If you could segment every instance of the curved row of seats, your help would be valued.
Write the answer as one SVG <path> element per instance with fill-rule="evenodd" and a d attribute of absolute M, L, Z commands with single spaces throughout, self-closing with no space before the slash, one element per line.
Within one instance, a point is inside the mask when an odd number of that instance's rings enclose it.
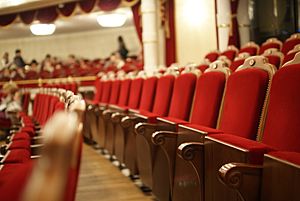
<path fill-rule="evenodd" d="M 49 200 L 75 200 L 76 187 L 78 178 L 81 154 L 81 145 L 80 128 L 85 106 L 79 97 L 73 94 L 73 92 L 62 89 L 46 88 L 40 88 L 35 96 L 33 107 L 33 115 L 29 116 L 21 111 L 17 116 L 20 122 L 12 127 L 11 133 L 7 140 L 7 144 L 1 147 L 0 176 L 0 184 L 1 200 L 7 201 L 28 200 L 39 200 L 46 196 L 46 189 L 52 192 L 51 196 L 54 198 Z M 34 91 L 27 90 L 24 94 L 29 94 Z M 72 155 L 72 160 L 69 159 Z"/>
<path fill-rule="evenodd" d="M 275 151 L 283 151 L 282 155 L 274 153 L 276 157 L 284 156 L 283 159 L 296 163 L 299 151 L 297 137 L 299 130 L 297 123 L 297 115 L 300 109 L 297 105 L 300 74 L 299 60 L 300 54 L 296 54 L 294 60 L 286 64 L 276 72 L 277 68 L 268 62 L 267 58 L 263 56 L 255 56 L 247 58 L 243 64 L 232 73 L 225 61 L 220 60 L 213 62 L 203 73 L 197 68 L 189 67 L 180 73 L 175 69 L 170 68 L 162 75 L 147 77 L 141 73 L 132 79 L 132 74 L 127 75 L 121 74 L 117 75 L 109 74 L 102 77 L 96 84 L 98 89 L 94 101 L 88 104 L 87 108 L 84 134 L 86 138 L 94 141 L 107 153 L 114 159 L 118 160 L 123 167 L 127 167 L 132 175 L 139 175 L 144 185 L 150 188 L 159 201 L 179 200 L 259 200 L 261 195 L 262 200 L 279 200 L 280 194 L 294 198 L 295 194 L 284 191 L 276 191 L 276 196 L 264 194 L 260 195 L 258 190 L 255 195 L 250 191 L 261 186 L 257 178 L 246 182 L 254 170 L 249 170 L 255 164 L 263 165 L 263 155 Z M 223 166 L 229 162 L 245 162 L 252 165 L 231 164 Z M 220 180 L 235 190 L 231 190 L 219 181 Z M 268 177 L 272 179 L 275 175 L 269 172 Z M 222 170 L 219 179 L 218 170 L 221 166 Z M 265 188 L 271 192 L 266 183 Z M 273 187 L 279 184 L 272 182 Z M 241 168 L 245 173 L 245 177 L 241 172 Z M 291 191 L 294 189 L 284 188 Z M 237 179 L 246 179 L 241 181 Z"/>
<path fill-rule="evenodd" d="M 208 67 L 209 63 L 218 60 L 224 60 L 232 71 L 235 71 L 239 66 L 243 64 L 245 59 L 251 56 L 262 55 L 268 58 L 269 62 L 275 66 L 278 69 L 284 64 L 292 59 L 299 50 L 300 48 L 299 43 L 300 45 L 300 34 L 297 33 L 290 36 L 286 41 L 282 42 L 276 38 L 271 38 L 267 40 L 260 46 L 253 42 L 249 42 L 242 46 L 239 51 L 235 46 L 230 46 L 225 50 L 221 52 L 217 51 L 212 51 L 205 55 L 205 59 L 204 63 L 199 65 L 199 68 L 203 71 Z"/>

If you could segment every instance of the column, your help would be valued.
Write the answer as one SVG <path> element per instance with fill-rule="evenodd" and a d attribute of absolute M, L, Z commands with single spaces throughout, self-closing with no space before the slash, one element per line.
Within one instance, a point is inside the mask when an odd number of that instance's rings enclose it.
<path fill-rule="evenodd" d="M 159 60 L 158 59 L 158 44 L 157 23 L 156 0 L 143 0 L 141 1 L 142 21 L 143 30 L 142 37 L 143 41 L 144 61 L 144 69 L 147 73 L 147 74 L 151 75 L 156 68 L 157 68 Z"/>

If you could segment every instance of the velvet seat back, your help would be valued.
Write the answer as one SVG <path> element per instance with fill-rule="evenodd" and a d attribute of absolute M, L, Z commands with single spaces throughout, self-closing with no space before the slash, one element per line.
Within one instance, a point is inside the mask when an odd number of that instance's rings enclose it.
<path fill-rule="evenodd" d="M 270 92 L 270 100 L 267 113 L 267 117 L 265 123 L 265 127 L 262 142 L 273 147 L 278 150 L 300 152 L 300 142 L 299 138 L 300 130 L 299 118 L 300 110 L 300 95 L 299 91 L 300 87 L 300 64 L 294 64 L 282 68 L 275 74 Z"/>
<path fill-rule="evenodd" d="M 151 77 L 144 80 L 143 88 L 142 90 L 140 104 L 139 109 L 142 110 L 148 111 L 152 111 L 154 101 L 155 97 L 155 93 L 158 79 L 157 77 Z"/>
<path fill-rule="evenodd" d="M 240 53 L 246 52 L 250 54 L 250 56 L 254 56 L 257 55 L 258 51 L 258 48 L 256 47 L 251 46 L 247 46 L 242 48 L 241 48 L 239 52 Z"/>
<path fill-rule="evenodd" d="M 236 71 L 236 69 L 244 63 L 245 59 L 239 59 L 234 61 L 233 61 L 229 67 L 230 68 L 232 72 Z"/>
<path fill-rule="evenodd" d="M 98 78 L 95 80 L 94 86 L 95 84 L 96 91 L 95 95 L 93 99 L 94 104 L 95 103 L 98 103 L 100 101 L 102 93 L 102 88 L 103 84 L 101 80 Z"/>
<path fill-rule="evenodd" d="M 217 60 L 219 56 L 219 53 L 215 51 L 213 52 L 211 52 L 205 55 L 205 59 L 207 59 L 211 62 L 213 62 Z"/>
<path fill-rule="evenodd" d="M 115 80 L 112 82 L 111 91 L 111 95 L 109 100 L 109 104 L 117 104 L 119 97 L 120 89 L 121 81 L 119 80 Z"/>
<path fill-rule="evenodd" d="M 108 103 L 110 97 L 111 89 L 112 81 L 110 80 L 106 81 L 104 81 L 103 84 L 103 89 L 101 97 L 101 103 Z"/>
<path fill-rule="evenodd" d="M 220 107 L 223 95 L 224 88 L 226 80 L 226 75 L 222 72 L 209 72 L 205 73 L 198 78 L 195 91 L 195 96 L 194 101 L 193 108 L 190 121 L 193 124 L 197 124 L 209 127 L 215 128 L 216 126 Z"/>
<path fill-rule="evenodd" d="M 293 49 L 294 47 L 295 46 L 299 44 L 300 44 L 300 38 L 290 38 L 292 39 L 287 39 L 283 44 L 281 51 L 282 53 L 286 55 L 289 51 Z"/>
<path fill-rule="evenodd" d="M 159 79 L 157 83 L 156 94 L 153 108 L 152 113 L 159 116 L 167 116 L 169 110 L 169 106 L 172 95 L 174 82 L 175 78 L 173 75 L 165 75 Z"/>
<path fill-rule="evenodd" d="M 259 53 L 260 55 L 264 53 L 264 51 L 271 48 L 275 48 L 279 50 L 280 50 L 281 46 L 279 43 L 275 43 L 269 42 L 271 43 L 262 44 L 259 50 Z"/>
<path fill-rule="evenodd" d="M 267 95 L 268 86 L 269 86 L 271 78 L 269 73 L 263 69 L 257 68 L 247 68 L 236 71 L 228 78 L 224 99 L 223 102 L 223 107 L 218 128 L 224 131 L 224 132 L 234 134 L 238 136 L 246 138 L 255 140 L 257 136 L 260 120 Z M 255 60 L 250 58 L 245 61 L 245 64 Z"/>
<path fill-rule="evenodd" d="M 144 80 L 143 78 L 136 78 L 132 80 L 130 90 L 129 98 L 128 103 L 128 107 L 132 109 L 137 109 L 139 106 L 141 94 Z"/>
<path fill-rule="evenodd" d="M 130 89 L 131 83 L 131 79 L 125 79 L 121 81 L 120 89 L 120 93 L 119 98 L 117 105 L 123 107 L 127 106 L 128 102 L 128 100 Z"/>
<path fill-rule="evenodd" d="M 169 117 L 175 118 L 183 120 L 189 120 L 189 116 L 193 99 L 195 87 L 197 79 L 197 75 L 193 73 L 185 73 L 187 74 L 182 74 L 175 79 L 174 86 L 171 102 L 170 108 L 168 116 Z"/>

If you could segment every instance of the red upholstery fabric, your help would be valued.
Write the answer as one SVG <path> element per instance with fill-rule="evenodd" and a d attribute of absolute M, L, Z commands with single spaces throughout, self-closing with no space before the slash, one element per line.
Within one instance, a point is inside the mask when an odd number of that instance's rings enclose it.
<path fill-rule="evenodd" d="M 8 150 L 17 149 L 25 149 L 30 150 L 30 148 L 31 142 L 27 140 L 16 140 L 18 141 L 13 141 L 9 144 L 8 148 L 10 149 Z"/>
<path fill-rule="evenodd" d="M 5 164 L 3 168 L 1 169 L 0 174 L 0 187 L 1 201 L 19 201 L 21 200 L 21 196 L 29 178 L 32 172 L 33 166 L 33 162 L 30 161 L 25 163 L 19 164 Z"/>
<path fill-rule="evenodd" d="M 283 63 L 284 64 L 289 61 L 292 60 L 297 52 L 292 52 L 294 53 L 287 54 L 284 56 Z"/>
<path fill-rule="evenodd" d="M 250 56 L 254 56 L 257 55 L 258 49 L 255 47 L 243 47 L 245 48 L 241 48 L 239 52 L 239 53 L 246 52 L 250 54 Z"/>
<path fill-rule="evenodd" d="M 117 104 L 119 96 L 120 90 L 121 81 L 120 80 L 116 80 L 112 82 L 111 93 L 110 99 L 109 100 L 109 104 Z"/>
<path fill-rule="evenodd" d="M 268 55 L 264 57 L 268 58 L 269 63 L 274 65 L 277 69 L 279 69 L 281 61 L 280 57 L 275 55 Z"/>
<path fill-rule="evenodd" d="M 237 60 L 232 62 L 230 66 L 229 67 L 233 73 L 239 66 L 240 66 L 244 63 L 245 59 L 239 59 Z"/>
<path fill-rule="evenodd" d="M 273 152 L 267 153 L 272 156 L 273 156 L 282 160 L 285 160 L 291 163 L 293 163 L 299 165 L 300 165 L 300 153 L 296 152 L 291 152 L 279 151 L 275 151 Z"/>
<path fill-rule="evenodd" d="M 198 78 L 196 87 L 195 91 L 195 95 L 193 109 L 191 116 L 191 123 L 215 128 L 217 122 L 219 111 L 220 105 L 222 100 L 225 83 L 226 79 L 224 74 L 220 72 L 209 72 L 204 74 Z"/>
<path fill-rule="evenodd" d="M 226 56 L 229 60 L 233 61 L 236 55 L 236 51 L 234 50 L 232 50 L 228 49 L 230 50 L 225 50 L 225 51 L 221 53 L 221 55 Z"/>
<path fill-rule="evenodd" d="M 168 116 L 184 120 L 189 120 L 189 118 L 191 107 L 193 100 L 195 87 L 197 79 L 196 75 L 192 73 L 186 73 L 188 74 L 183 74 L 178 77 L 175 81 L 174 86 L 173 93 L 171 101 L 170 110 Z"/>
<path fill-rule="evenodd" d="M 13 135 L 12 136 L 11 140 L 15 141 L 16 140 L 30 140 L 31 138 L 29 134 L 25 132 L 18 132 Z"/>
<path fill-rule="evenodd" d="M 112 81 L 108 80 L 110 81 L 105 81 L 103 84 L 103 90 L 101 98 L 101 103 L 108 103 L 110 96 Z"/>
<path fill-rule="evenodd" d="M 35 134 L 34 128 L 30 126 L 24 126 L 26 127 L 22 127 L 20 131 L 21 132 L 25 132 L 29 134 L 30 136 L 34 136 Z"/>
<path fill-rule="evenodd" d="M 175 77 L 171 75 L 167 75 L 162 77 L 158 80 L 157 86 L 155 99 L 153 108 L 152 112 L 157 115 L 160 116 L 166 116 L 168 113 L 169 109 L 169 105 L 173 91 L 173 88 Z"/>
<path fill-rule="evenodd" d="M 152 111 L 153 104 L 154 102 L 156 87 L 158 78 L 156 77 L 151 77 L 145 80 L 144 81 L 141 97 L 140 105 L 139 109 L 141 110 Z"/>
<path fill-rule="evenodd" d="M 160 118 L 168 121 L 169 121 L 175 124 L 182 124 L 183 125 L 188 124 L 188 122 L 184 120 L 172 117 L 162 117 L 164 118 Z"/>
<path fill-rule="evenodd" d="M 188 74 L 183 74 L 178 77 L 177 78 L 174 83 L 174 86 L 173 93 L 171 101 L 170 110 L 168 116 L 184 120 L 189 120 L 189 118 L 190 110 L 193 99 L 194 91 L 197 79 L 197 75 L 190 73 L 186 73 Z"/>
<path fill-rule="evenodd" d="M 286 41 L 284 42 L 282 47 L 281 52 L 285 54 L 286 55 L 289 51 L 293 49 L 295 45 L 300 44 L 300 38 L 294 38 L 296 39 L 292 39 L 288 41 Z"/>
<path fill-rule="evenodd" d="M 197 124 L 192 124 L 191 123 L 183 125 L 191 128 L 196 129 L 198 129 L 196 130 L 207 132 L 208 134 L 223 133 L 223 131 L 216 129 L 204 126 Z"/>
<path fill-rule="evenodd" d="M 102 82 L 98 77 L 95 81 L 94 86 L 95 84 L 96 92 L 94 96 L 93 101 L 94 103 L 98 103 L 100 101 L 102 94 L 102 88 L 103 84 Z"/>
<path fill-rule="evenodd" d="M 262 164 L 263 162 L 263 154 L 267 153 L 273 150 L 273 148 L 267 145 L 252 140 L 246 139 L 245 138 L 230 134 L 215 134 L 210 136 L 211 138 L 230 144 L 249 151 L 249 154 L 248 159 L 250 163 L 255 164 Z"/>
<path fill-rule="evenodd" d="M 129 79 L 124 79 L 126 80 L 122 80 L 121 83 L 120 94 L 118 102 L 119 107 L 120 106 L 127 106 L 128 102 L 128 98 L 130 90 L 131 82 L 131 80 Z"/>
<path fill-rule="evenodd" d="M 131 85 L 130 92 L 129 96 L 128 107 L 132 109 L 137 109 L 139 106 L 141 94 L 143 85 L 144 79 L 140 78 L 135 78 L 137 79 L 132 80 Z"/>
<path fill-rule="evenodd" d="M 263 137 L 263 143 L 270 145 L 278 150 L 285 151 L 289 151 L 300 152 L 300 142 L 299 138 L 300 130 L 299 118 L 300 110 L 300 95 L 299 91 L 300 85 L 300 68 L 299 64 L 297 65 L 291 65 L 287 67 L 281 68 L 274 76 L 272 85 L 270 93 L 270 99 Z"/>
<path fill-rule="evenodd" d="M 261 45 L 260 50 L 259 48 L 259 53 L 260 55 L 264 53 L 264 51 L 271 48 L 275 48 L 279 50 L 280 50 L 280 45 L 277 43 L 268 43 L 264 45 Z"/>
<path fill-rule="evenodd" d="M 244 70 L 238 71 L 232 74 L 228 79 L 222 114 L 220 122 L 219 129 L 229 133 L 233 133 L 242 137 L 250 139 L 255 139 L 257 132 L 261 113 L 264 102 L 269 81 L 269 77 L 267 72 L 259 69 L 250 68 Z"/>
<path fill-rule="evenodd" d="M 203 74 L 204 72 L 209 66 L 206 64 L 201 64 L 197 67 Z"/>
<path fill-rule="evenodd" d="M 30 159 L 31 154 L 30 153 L 27 149 L 13 149 L 15 150 L 11 150 L 7 153 L 7 157 L 5 159 L 4 163 L 23 163 L 29 161 Z"/>
<path fill-rule="evenodd" d="M 206 56 L 205 54 L 205 58 L 209 60 L 211 62 L 216 61 L 219 56 L 219 53 L 215 52 L 212 52 L 208 53 Z"/>
<path fill-rule="evenodd" d="M 156 114 L 148 111 L 142 110 L 141 111 L 140 109 L 139 114 L 146 117 L 147 118 L 149 123 L 153 123 L 157 122 L 157 117 L 158 117 L 160 116 Z"/>
<path fill-rule="evenodd" d="M 60 111 L 66 110 L 65 109 L 65 104 L 62 102 L 60 101 L 56 103 L 55 108 L 55 112 Z"/>

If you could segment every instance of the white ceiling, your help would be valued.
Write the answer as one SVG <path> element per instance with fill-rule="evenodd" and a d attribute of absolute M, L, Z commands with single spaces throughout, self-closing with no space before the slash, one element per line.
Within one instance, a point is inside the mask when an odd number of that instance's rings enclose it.
<path fill-rule="evenodd" d="M 55 32 L 55 34 L 71 33 L 78 32 L 95 30 L 104 29 L 104 28 L 99 25 L 96 20 L 97 15 L 98 15 L 102 12 L 100 11 L 88 14 L 75 15 L 68 18 L 62 17 L 55 21 L 57 28 Z M 29 26 L 24 24 L 20 22 L 16 22 L 16 23 L 10 25 L 6 27 L 0 27 L 0 40 L 29 37 L 36 37 L 31 34 L 31 33 L 29 29 Z M 130 8 L 120 8 L 115 11 L 120 12 L 118 11 L 123 12 L 127 14 L 127 20 L 124 26 L 125 27 L 132 26 L 133 24 L 133 20 L 132 13 Z M 2 1 L 4 0 L 0 0 L 0 2 Z"/>

